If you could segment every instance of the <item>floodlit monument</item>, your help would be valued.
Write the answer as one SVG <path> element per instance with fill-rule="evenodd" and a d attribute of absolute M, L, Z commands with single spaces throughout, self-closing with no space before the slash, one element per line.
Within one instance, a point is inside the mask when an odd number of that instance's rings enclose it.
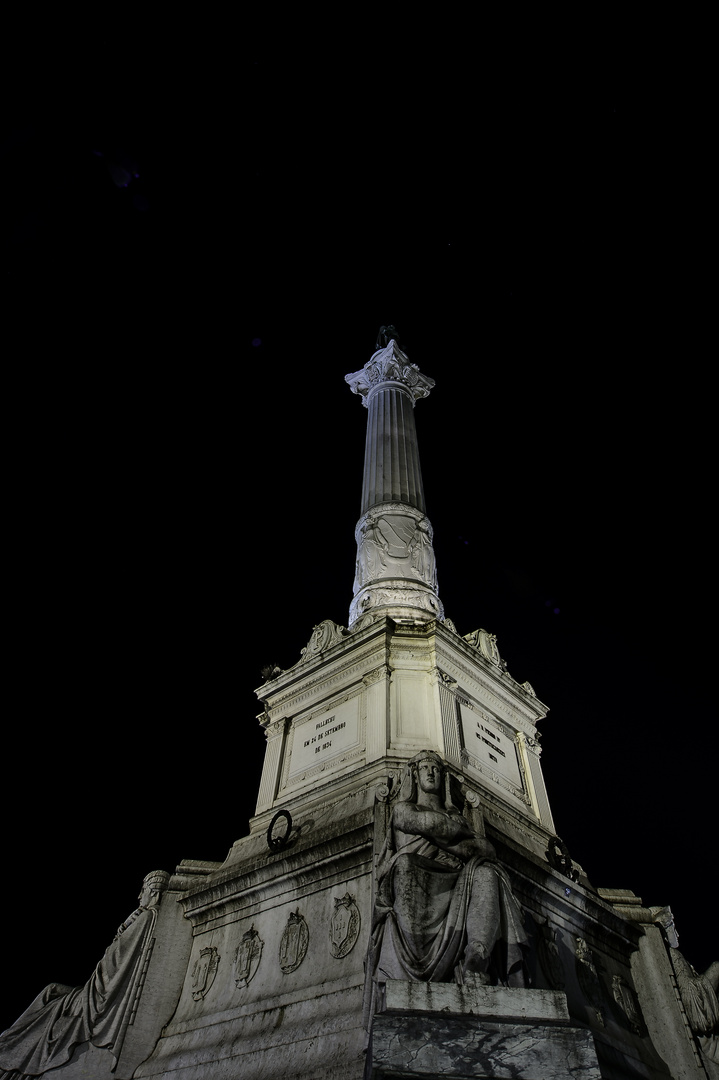
<path fill-rule="evenodd" d="M 122 925 L 85 987 L 49 985 L 0 1038 L 0 1079 L 45 1076 L 59 1080 L 351 1080 L 412 1077 L 608 1078 L 719 1078 L 719 962 L 699 975 L 681 954 L 670 908 L 647 907 L 629 890 L 595 890 L 556 834 L 541 768 L 537 725 L 548 712 L 529 684 L 514 681 L 490 631 L 460 632 L 445 614 L 438 590 L 431 524 L 426 513 L 413 410 L 435 385 L 402 353 L 394 327 L 382 327 L 374 356 L 346 381 L 369 411 L 353 599 L 346 628 L 328 619 L 315 626 L 294 667 L 271 671 L 258 692 L 267 744 L 255 816 L 223 863 L 183 861 L 172 875 L 156 870 L 144 880 L 139 907 Z"/>

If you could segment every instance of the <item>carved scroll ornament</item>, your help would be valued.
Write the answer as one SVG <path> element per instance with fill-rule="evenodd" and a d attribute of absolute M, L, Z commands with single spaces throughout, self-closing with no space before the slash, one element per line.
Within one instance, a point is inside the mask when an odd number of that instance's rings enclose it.
<path fill-rule="evenodd" d="M 409 361 L 408 357 L 399 347 L 396 340 L 392 338 L 385 347 L 377 350 L 363 368 L 344 377 L 353 392 L 361 396 L 366 407 L 368 403 L 368 395 L 373 388 L 388 382 L 398 383 L 405 387 L 411 395 L 413 402 L 427 396 L 435 384 L 434 380 L 422 374 L 417 366 Z"/>
<path fill-rule="evenodd" d="M 301 650 L 301 657 L 298 663 L 304 663 L 315 658 L 345 638 L 347 630 L 327 618 L 314 627 L 311 637 L 306 647 Z"/>

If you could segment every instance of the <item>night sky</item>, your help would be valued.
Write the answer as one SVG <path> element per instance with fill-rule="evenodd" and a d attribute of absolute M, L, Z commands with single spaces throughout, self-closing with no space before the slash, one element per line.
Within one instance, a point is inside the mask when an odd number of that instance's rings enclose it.
<path fill-rule="evenodd" d="M 710 369 L 713 340 L 704 257 L 700 107 L 691 89 L 627 79 L 614 62 L 584 81 L 535 68 L 451 65 L 379 55 L 348 68 L 343 59 L 288 65 L 266 53 L 240 52 L 231 65 L 168 69 L 161 83 L 141 60 L 124 79 L 105 79 L 101 56 L 88 93 L 22 94 L 0 129 L 6 274 L 4 365 L 9 432 L 6 530 L 10 534 L 5 771 L 6 887 L 3 891 L 5 982 L 0 1030 L 50 982 L 83 983 L 135 902 L 144 874 L 193 858 L 223 860 L 253 812 L 264 747 L 256 695 L 264 664 L 293 665 L 320 619 L 348 622 L 367 414 L 343 380 L 370 359 L 380 324 L 396 324 L 404 351 L 437 386 L 415 411 L 429 518 L 434 526 L 440 597 L 461 635 L 481 627 L 494 633 L 514 678 L 529 681 L 551 712 L 541 726 L 544 771 L 557 831 L 596 887 L 632 888 L 649 905 L 672 905 L 684 955 L 702 971 L 719 953 L 713 922 L 716 860 L 714 414 Z"/>

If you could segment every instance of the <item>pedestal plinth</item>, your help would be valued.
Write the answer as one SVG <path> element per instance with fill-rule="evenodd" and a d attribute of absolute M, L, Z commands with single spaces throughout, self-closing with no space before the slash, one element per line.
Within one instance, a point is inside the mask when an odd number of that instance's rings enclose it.
<path fill-rule="evenodd" d="M 374 1015 L 365 1080 L 403 1077 L 450 1077 L 459 1080 L 483 1078 L 507 1078 L 513 1080 L 564 1080 L 600 1080 L 600 1072 L 591 1032 L 571 1025 L 564 994 L 554 991 L 486 986 L 462 987 L 452 984 L 388 980 L 381 1011 Z"/>

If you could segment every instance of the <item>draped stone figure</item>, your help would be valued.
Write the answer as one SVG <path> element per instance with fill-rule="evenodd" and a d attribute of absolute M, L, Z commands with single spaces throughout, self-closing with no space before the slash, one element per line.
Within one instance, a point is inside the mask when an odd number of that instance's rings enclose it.
<path fill-rule="evenodd" d="M 139 898 L 141 904 L 123 923 L 87 983 L 79 988 L 50 983 L 14 1024 L 0 1035 L 0 1080 L 23 1080 L 40 1075 L 69 1061 L 76 1046 L 88 1042 L 99 1048 L 110 1048 L 117 1063 L 128 1025 L 132 1022 L 141 990 L 153 935 L 161 893 L 167 886 L 170 876 L 161 870 L 146 876 Z"/>
<path fill-rule="evenodd" d="M 423 751 L 410 761 L 407 776 L 391 816 L 386 841 L 377 865 L 377 888 L 367 974 L 377 983 L 390 979 L 525 986 L 527 982 L 524 954 L 528 946 L 521 909 L 513 894 L 508 876 L 497 860 L 492 844 L 476 834 L 452 802 L 448 777 L 442 759 L 434 751 Z"/>
<path fill-rule="evenodd" d="M 706 1059 L 713 1064 L 709 1076 L 719 1076 L 719 999 L 717 995 L 719 988 L 719 962 L 714 961 L 704 974 L 698 973 L 677 948 L 670 948 L 669 952 L 681 998 L 692 1030 Z"/>

